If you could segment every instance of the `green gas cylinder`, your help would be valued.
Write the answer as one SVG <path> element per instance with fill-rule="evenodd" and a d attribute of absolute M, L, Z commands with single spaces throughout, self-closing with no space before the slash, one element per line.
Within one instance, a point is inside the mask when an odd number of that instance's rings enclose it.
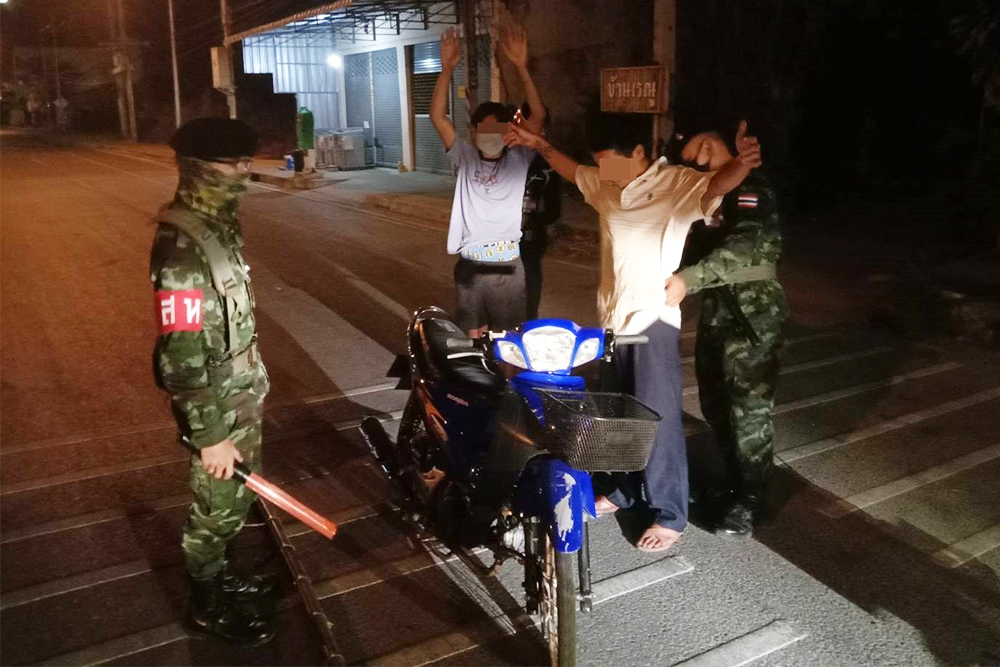
<path fill-rule="evenodd" d="M 303 150 L 311 150 L 315 148 L 314 117 L 311 111 L 303 106 L 298 111 L 296 118 L 296 131 L 298 147 Z"/>

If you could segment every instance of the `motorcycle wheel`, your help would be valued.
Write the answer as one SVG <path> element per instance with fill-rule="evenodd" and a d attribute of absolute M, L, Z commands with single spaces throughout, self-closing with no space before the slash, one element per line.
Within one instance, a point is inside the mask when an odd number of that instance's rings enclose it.
<path fill-rule="evenodd" d="M 574 553 L 562 553 L 555 550 L 551 537 L 546 533 L 541 590 L 540 611 L 543 635 L 548 645 L 551 664 L 555 667 L 568 667 L 576 665 L 577 636 L 576 625 L 576 613 L 578 605 L 575 580 L 576 560 Z"/>

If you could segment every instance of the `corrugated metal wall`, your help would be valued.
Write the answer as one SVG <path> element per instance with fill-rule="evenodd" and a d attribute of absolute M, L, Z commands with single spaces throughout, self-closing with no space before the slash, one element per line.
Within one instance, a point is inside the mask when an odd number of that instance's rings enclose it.
<path fill-rule="evenodd" d="M 274 90 L 278 93 L 295 93 L 300 107 L 305 106 L 313 112 L 316 129 L 339 129 L 339 117 L 337 81 L 336 71 L 327 64 L 327 58 L 335 49 L 335 43 L 332 36 L 318 39 L 313 35 L 307 43 L 304 38 L 274 37 L 262 36 L 243 39 L 244 72 L 249 73 L 272 73 L 274 82 Z"/>
<path fill-rule="evenodd" d="M 391 48 L 371 52 L 371 62 L 374 91 L 374 133 L 379 148 L 377 152 L 377 165 L 395 167 L 402 161 L 403 153 L 402 126 L 398 68 L 396 48 Z"/>

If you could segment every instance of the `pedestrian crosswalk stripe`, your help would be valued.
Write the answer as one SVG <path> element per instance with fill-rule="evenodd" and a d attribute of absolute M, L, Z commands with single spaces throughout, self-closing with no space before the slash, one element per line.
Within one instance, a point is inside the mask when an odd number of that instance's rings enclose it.
<path fill-rule="evenodd" d="M 986 553 L 1000 547 L 1000 525 L 999 523 L 938 551 L 933 556 L 934 560 L 946 567 L 952 568 L 957 567 Z"/>
<path fill-rule="evenodd" d="M 1000 386 L 958 399 L 952 400 L 930 408 L 902 415 L 898 417 L 880 421 L 867 427 L 844 433 L 782 451 L 777 452 L 776 456 L 786 464 L 838 448 L 895 430 L 903 428 L 940 416 L 998 398 L 1000 398 Z"/>
<path fill-rule="evenodd" d="M 837 501 L 818 510 L 823 514 L 832 518 L 839 518 L 882 502 L 891 498 L 904 494 L 931 483 L 937 482 L 1000 457 L 1000 443 L 998 443 L 951 460 L 947 462 L 927 469 L 913 475 L 907 476 Z"/>
<path fill-rule="evenodd" d="M 788 622 L 778 619 L 763 627 L 725 643 L 682 662 L 676 663 L 674 667 L 740 667 L 788 646 L 808 636 L 806 633 L 799 631 Z"/>

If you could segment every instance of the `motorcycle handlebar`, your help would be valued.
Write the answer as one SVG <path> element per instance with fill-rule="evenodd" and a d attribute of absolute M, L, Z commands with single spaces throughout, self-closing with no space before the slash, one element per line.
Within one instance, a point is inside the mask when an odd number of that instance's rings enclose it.
<path fill-rule="evenodd" d="M 616 335 L 614 340 L 616 345 L 624 345 L 645 344 L 649 342 L 648 336 L 641 334 L 636 335 Z"/>

